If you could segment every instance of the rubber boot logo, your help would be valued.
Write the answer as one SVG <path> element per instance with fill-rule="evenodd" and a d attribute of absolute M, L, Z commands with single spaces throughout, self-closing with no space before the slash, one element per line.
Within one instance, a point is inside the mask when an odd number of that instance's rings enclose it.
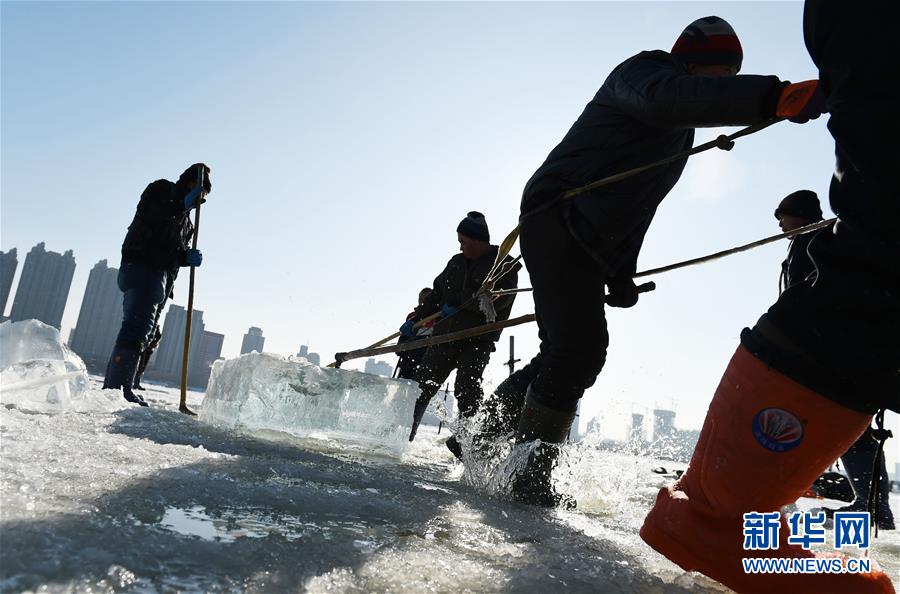
<path fill-rule="evenodd" d="M 752 429 L 755 439 L 766 449 L 776 452 L 786 452 L 792 450 L 802 441 L 804 433 L 803 426 L 797 417 L 788 411 L 778 408 L 766 408 L 757 413 L 753 420 Z"/>

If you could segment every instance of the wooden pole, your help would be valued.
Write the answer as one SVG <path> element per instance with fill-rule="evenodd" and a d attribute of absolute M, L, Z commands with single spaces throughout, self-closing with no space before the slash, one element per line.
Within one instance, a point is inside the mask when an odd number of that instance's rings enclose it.
<path fill-rule="evenodd" d="M 190 272 L 189 287 L 184 344 L 183 348 L 181 388 L 179 412 L 193 416 L 197 414 L 189 409 L 186 402 L 189 358 L 195 281 L 195 266 L 190 266 Z M 200 165 L 198 173 L 198 187 L 200 192 L 197 199 L 192 241 L 192 249 L 197 250 L 200 221 L 200 208 L 204 194 L 203 189 L 204 185 L 205 171 L 204 167 Z"/>
<path fill-rule="evenodd" d="M 368 356 L 408 351 L 477 336 L 510 327 L 534 321 L 534 314 L 528 314 L 512 319 L 483 325 L 452 333 L 404 343 L 372 348 L 359 349 L 334 355 L 338 364 L 350 360 Z"/>

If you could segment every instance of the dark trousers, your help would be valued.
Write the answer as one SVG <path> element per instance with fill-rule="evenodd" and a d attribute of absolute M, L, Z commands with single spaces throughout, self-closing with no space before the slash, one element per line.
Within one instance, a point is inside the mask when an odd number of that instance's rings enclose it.
<path fill-rule="evenodd" d="M 476 413 L 483 398 L 482 376 L 491 354 L 495 349 L 493 342 L 473 342 L 460 341 L 429 346 L 415 374 L 415 379 L 419 384 L 421 392 L 418 402 L 427 404 L 437 392 L 455 368 L 456 375 L 454 390 L 460 417 L 469 418 Z"/>
<path fill-rule="evenodd" d="M 117 346 L 134 350 L 141 350 L 148 344 L 171 291 L 174 278 L 170 273 L 151 269 L 142 264 L 134 263 L 122 263 L 117 279 L 119 288 L 123 293 L 123 320 L 116 342 Z"/>
<path fill-rule="evenodd" d="M 533 377 L 533 388 L 546 406 L 562 411 L 574 411 L 585 390 L 594 384 L 605 363 L 609 339 L 604 308 L 605 283 L 606 277 L 597 264 L 577 243 L 564 224 L 562 208 L 555 208 L 525 219 L 520 230 L 521 251 L 531 278 L 540 342 L 540 354 L 527 366 L 515 374 L 509 383 L 526 385 Z"/>
<path fill-rule="evenodd" d="M 398 354 L 397 372 L 396 377 L 400 379 L 414 379 L 417 369 L 425 354 L 427 347 L 415 350 L 402 352 Z M 419 339 L 419 337 L 411 338 L 401 336 L 398 340 L 398 344 L 402 344 L 408 342 Z"/>

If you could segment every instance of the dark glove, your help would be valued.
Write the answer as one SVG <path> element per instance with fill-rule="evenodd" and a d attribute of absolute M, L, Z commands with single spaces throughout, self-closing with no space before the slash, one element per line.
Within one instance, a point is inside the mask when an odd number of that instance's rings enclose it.
<path fill-rule="evenodd" d="M 632 279 L 623 277 L 621 278 L 613 278 L 608 281 L 607 285 L 609 292 L 606 298 L 606 304 L 612 307 L 629 308 L 633 306 L 637 303 L 639 295 L 638 289 Z"/>
<path fill-rule="evenodd" d="M 184 198 L 184 204 L 185 210 L 189 210 L 197 206 L 198 199 L 200 204 L 205 203 L 206 200 L 200 196 L 201 192 L 199 185 L 189 192 Z"/>
<path fill-rule="evenodd" d="M 781 91 L 776 108 L 776 116 L 787 119 L 795 123 L 805 123 L 812 119 L 818 118 L 821 114 L 826 112 L 826 100 L 818 80 L 811 80 L 789 84 Z"/>
<path fill-rule="evenodd" d="M 187 249 L 184 255 L 184 265 L 192 267 L 199 267 L 202 262 L 202 254 L 200 250 L 194 249 Z"/>
<path fill-rule="evenodd" d="M 415 320 L 408 320 L 400 327 L 399 332 L 404 336 L 411 338 L 416 338 L 416 331 L 414 328 Z"/>
<path fill-rule="evenodd" d="M 444 318 L 454 315 L 460 308 L 448 304 L 444 304 L 441 309 L 441 313 Z"/>

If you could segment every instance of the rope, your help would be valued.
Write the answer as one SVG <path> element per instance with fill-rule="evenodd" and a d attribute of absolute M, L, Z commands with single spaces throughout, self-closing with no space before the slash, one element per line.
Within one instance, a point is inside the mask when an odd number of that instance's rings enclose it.
<path fill-rule="evenodd" d="M 837 218 L 833 218 L 808 225 L 789 232 L 783 233 L 765 238 L 740 246 L 708 255 L 645 271 L 636 274 L 633 278 L 640 278 L 691 266 L 719 259 L 734 254 L 742 252 L 783 239 L 810 232 L 829 226 L 835 222 Z"/>
<path fill-rule="evenodd" d="M 818 222 L 787 232 L 768 237 L 746 244 L 704 256 L 683 261 L 637 273 L 633 278 L 641 278 L 692 266 L 720 259 L 733 254 L 739 253 L 786 238 L 791 238 L 798 235 L 812 232 L 831 225 L 835 222 L 835 218 Z M 494 295 L 502 295 L 532 291 L 531 287 L 490 292 Z"/>

